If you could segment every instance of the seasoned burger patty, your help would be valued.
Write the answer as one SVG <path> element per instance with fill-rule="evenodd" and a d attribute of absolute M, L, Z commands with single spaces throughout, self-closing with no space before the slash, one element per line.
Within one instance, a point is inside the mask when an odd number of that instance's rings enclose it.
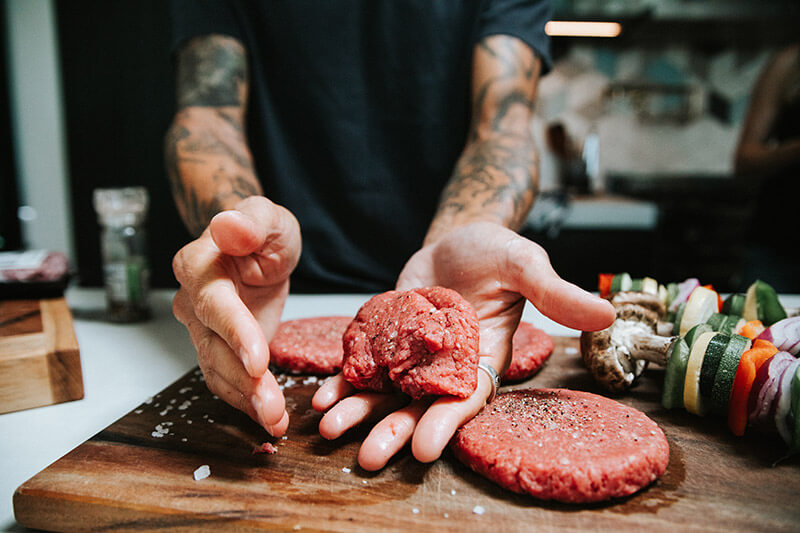
<path fill-rule="evenodd" d="M 336 373 L 341 368 L 343 355 L 342 336 L 353 318 L 344 316 L 325 316 L 285 321 L 280 324 L 276 333 L 269 345 L 271 362 L 278 367 L 299 373 L 326 375 Z"/>
<path fill-rule="evenodd" d="M 656 423 L 639 411 L 599 395 L 562 389 L 528 389 L 501 393 L 474 418 L 459 429 L 451 444 L 457 458 L 475 471 L 501 486 L 518 493 L 527 493 L 539 499 L 574 503 L 595 502 L 629 495 L 651 483 L 665 472 L 669 459 L 669 446 L 663 433 Z"/>
<path fill-rule="evenodd" d="M 428 287 L 406 291 L 391 291 L 374 296 L 363 305 L 344 334 L 344 350 L 343 373 L 345 378 L 358 389 L 387 392 L 397 387 L 414 398 L 430 395 L 453 395 L 467 398 L 477 387 L 477 372 L 479 335 L 477 315 L 468 302 L 456 291 L 441 287 Z"/>
<path fill-rule="evenodd" d="M 542 366 L 552 353 L 554 348 L 554 341 L 548 334 L 527 322 L 520 322 L 512 340 L 512 359 L 509 367 L 503 377 L 503 383 L 524 380 L 534 375 Z"/>

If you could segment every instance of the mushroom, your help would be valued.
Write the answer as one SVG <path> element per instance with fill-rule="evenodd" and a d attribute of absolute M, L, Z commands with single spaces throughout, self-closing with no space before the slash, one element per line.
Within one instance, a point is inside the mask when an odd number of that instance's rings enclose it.
<path fill-rule="evenodd" d="M 609 328 L 594 332 L 582 332 L 580 340 L 580 349 L 584 363 L 598 382 L 611 392 L 620 392 L 628 389 L 651 362 L 665 366 L 671 346 L 680 337 L 659 335 L 657 331 L 659 315 L 657 311 L 635 303 L 622 303 L 616 306 L 617 318 Z"/>
<path fill-rule="evenodd" d="M 666 313 L 666 306 L 664 301 L 656 295 L 650 293 L 633 291 L 623 291 L 610 295 L 609 300 L 615 308 L 630 304 L 638 305 L 653 311 L 657 314 L 656 331 L 659 335 L 668 336 L 672 334 L 674 328 L 673 323 L 661 321 Z"/>

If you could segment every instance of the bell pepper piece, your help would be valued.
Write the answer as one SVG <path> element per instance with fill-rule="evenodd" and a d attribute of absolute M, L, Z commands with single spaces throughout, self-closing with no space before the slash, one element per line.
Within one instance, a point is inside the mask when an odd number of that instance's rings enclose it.
<path fill-rule="evenodd" d="M 742 327 L 737 333 L 752 340 L 754 339 L 763 332 L 765 328 L 763 324 L 760 320 L 752 320 L 745 323 Z"/>
<path fill-rule="evenodd" d="M 614 275 L 615 274 L 601 273 L 599 275 L 598 288 L 600 296 L 604 298 L 610 295 L 611 289 L 611 285 Z"/>
<path fill-rule="evenodd" d="M 759 339 L 754 342 L 753 347 L 742 354 L 734 379 L 728 410 L 728 425 L 734 435 L 741 436 L 745 433 L 748 416 L 747 410 L 749 396 L 757 371 L 768 359 L 776 354 L 778 350 L 771 342 Z"/>

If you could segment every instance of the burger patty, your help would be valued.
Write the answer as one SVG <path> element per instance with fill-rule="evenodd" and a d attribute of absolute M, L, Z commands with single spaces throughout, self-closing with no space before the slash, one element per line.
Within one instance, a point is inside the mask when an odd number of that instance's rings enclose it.
<path fill-rule="evenodd" d="M 563 389 L 528 389 L 501 393 L 475 417 L 459 429 L 451 444 L 456 457 L 470 468 L 501 486 L 518 493 L 527 493 L 539 499 L 575 503 L 595 502 L 629 495 L 650 484 L 665 472 L 669 459 L 669 444 L 659 426 L 640 411 L 599 395 Z"/>
<path fill-rule="evenodd" d="M 415 399 L 428 395 L 453 395 L 467 398 L 477 387 L 479 333 L 477 315 L 469 303 L 456 291 L 442 287 L 427 287 L 405 291 L 390 291 L 374 296 L 363 305 L 343 336 L 344 345 L 343 375 L 356 389 L 387 392 L 398 388 Z"/>
<path fill-rule="evenodd" d="M 509 367 L 502 379 L 504 383 L 525 380 L 534 375 L 542 366 L 552 353 L 554 348 L 554 342 L 551 336 L 527 322 L 520 322 L 512 340 L 513 345 L 511 362 Z"/>
<path fill-rule="evenodd" d="M 344 316 L 324 316 L 285 321 L 280 324 L 269 346 L 271 363 L 283 369 L 299 373 L 328 375 L 336 373 L 341 369 L 343 356 L 342 336 L 353 318 Z"/>

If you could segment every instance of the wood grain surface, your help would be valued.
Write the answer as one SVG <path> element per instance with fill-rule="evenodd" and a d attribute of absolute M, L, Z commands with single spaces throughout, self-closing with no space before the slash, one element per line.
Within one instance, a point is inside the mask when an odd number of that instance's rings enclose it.
<path fill-rule="evenodd" d="M 53 299 L 0 301 L 0 413 L 4 413 L 83 398 L 83 383 L 79 349 L 70 311 L 63 297 Z"/>
<path fill-rule="evenodd" d="M 377 473 L 362 471 L 356 461 L 358 447 L 368 428 L 358 428 L 339 439 L 327 442 L 316 433 L 320 415 L 311 409 L 310 398 L 318 386 L 316 378 L 281 375 L 292 423 L 285 439 L 273 439 L 248 418 L 212 396 L 205 387 L 198 369 L 188 374 L 23 484 L 14 495 L 15 518 L 26 527 L 51 530 L 106 529 L 118 531 L 165 528 L 181 531 L 207 527 L 215 530 L 340 531 L 522 531 L 563 530 L 664 531 L 703 530 L 732 531 L 797 531 L 800 527 L 797 499 L 800 492 L 800 463 L 796 458 L 773 465 L 786 448 L 776 436 L 751 434 L 738 439 L 730 434 L 721 418 L 698 418 L 683 411 L 665 411 L 659 404 L 662 371 L 651 368 L 639 384 L 619 401 L 642 410 L 659 423 L 669 439 L 671 456 L 667 472 L 653 485 L 628 498 L 596 505 L 570 505 L 539 501 L 501 489 L 460 464 L 449 450 L 431 465 L 414 461 L 407 449 Z M 597 392 L 579 358 L 576 338 L 558 338 L 554 355 L 536 377 L 513 388 L 554 386 Z M 266 440 L 276 445 L 276 454 L 254 454 L 252 450 Z M 202 465 L 210 466 L 211 476 L 196 482 L 192 473 Z"/>

